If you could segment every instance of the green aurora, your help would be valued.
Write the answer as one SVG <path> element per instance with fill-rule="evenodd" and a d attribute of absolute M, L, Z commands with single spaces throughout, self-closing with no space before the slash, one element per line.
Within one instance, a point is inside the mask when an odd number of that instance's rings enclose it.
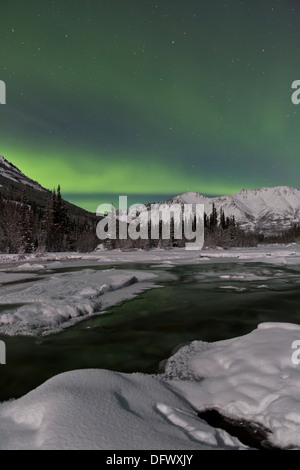
<path fill-rule="evenodd" d="M 161 195 L 169 196 L 187 191 L 197 191 L 210 195 L 234 193 L 243 188 L 282 185 L 298 186 L 300 117 L 298 107 L 291 103 L 291 83 L 300 77 L 299 64 L 300 54 L 299 3 L 293 0 L 277 1 L 272 0 L 224 1 L 189 0 L 71 1 L 3 0 L 1 4 L 0 31 L 0 79 L 5 81 L 7 89 L 7 104 L 0 107 L 0 153 L 29 176 L 50 189 L 60 184 L 66 198 L 92 211 L 102 202 L 101 195 L 138 195 L 141 202 L 151 201 Z"/>

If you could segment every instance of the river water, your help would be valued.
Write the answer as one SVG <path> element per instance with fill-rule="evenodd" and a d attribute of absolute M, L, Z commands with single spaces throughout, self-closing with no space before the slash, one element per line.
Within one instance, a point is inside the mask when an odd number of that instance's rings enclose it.
<path fill-rule="evenodd" d="M 171 355 L 175 348 L 193 340 L 214 341 L 235 337 L 249 333 L 260 323 L 270 321 L 300 323 L 299 307 L 300 301 L 300 268 L 257 263 L 218 263 L 169 267 L 158 269 L 149 265 L 134 264 L 118 266 L 118 269 L 138 269 L 159 272 L 160 277 L 153 282 L 163 287 L 144 292 L 135 299 L 109 309 L 107 314 L 92 317 L 58 334 L 46 337 L 11 337 L 0 335 L 0 340 L 5 341 L 7 350 L 7 364 L 0 367 L 1 380 L 0 393 L 0 401 L 20 397 L 56 374 L 70 370 L 86 368 L 103 368 L 123 372 L 136 372 L 155 373 L 159 371 L 160 363 Z M 72 269 L 60 269 L 55 272 L 69 271 Z"/>

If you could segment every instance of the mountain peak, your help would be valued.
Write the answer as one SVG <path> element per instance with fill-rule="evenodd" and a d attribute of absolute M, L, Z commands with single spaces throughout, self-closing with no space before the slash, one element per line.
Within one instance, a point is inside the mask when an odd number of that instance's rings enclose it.
<path fill-rule="evenodd" d="M 294 193 L 299 191 L 299 189 L 289 186 L 276 186 L 274 187 L 263 187 L 249 190 L 243 189 L 234 195 L 234 196 L 248 194 L 255 194 L 272 193 L 283 194 L 290 193 Z"/>
<path fill-rule="evenodd" d="M 185 192 L 187 193 L 182 193 L 176 196 L 175 196 L 166 202 L 168 203 L 177 204 L 175 203 L 184 204 L 193 204 L 197 203 L 201 204 L 204 200 L 208 199 L 208 197 L 200 193 L 194 192 Z"/>

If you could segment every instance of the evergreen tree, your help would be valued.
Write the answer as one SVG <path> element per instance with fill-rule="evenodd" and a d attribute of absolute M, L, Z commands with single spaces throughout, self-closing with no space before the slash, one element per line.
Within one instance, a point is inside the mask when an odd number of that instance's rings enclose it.
<path fill-rule="evenodd" d="M 222 208 L 220 210 L 220 225 L 222 229 L 226 229 L 228 228 L 225 217 L 225 214 Z"/>
<path fill-rule="evenodd" d="M 205 228 L 209 228 L 209 219 L 205 211 L 204 214 L 204 226 Z"/>
<path fill-rule="evenodd" d="M 216 208 L 214 203 L 213 202 L 212 211 L 210 217 L 210 229 L 214 231 L 218 224 L 218 217 Z"/>
<path fill-rule="evenodd" d="M 56 251 L 63 251 L 69 249 L 70 243 L 70 237 L 69 239 L 70 231 L 70 224 L 64 202 L 61 196 L 61 189 L 59 184 L 56 192 L 54 192 L 53 222 L 54 224 L 55 241 L 54 242 Z"/>
<path fill-rule="evenodd" d="M 33 219 L 32 219 L 28 202 L 26 191 L 24 191 L 22 197 L 21 205 L 20 224 L 20 239 L 21 251 L 28 253 L 32 251 L 33 245 Z"/>
<path fill-rule="evenodd" d="M 49 195 L 46 205 L 44 216 L 41 223 L 41 233 L 40 248 L 46 251 L 52 251 L 54 246 L 54 211 L 55 195 L 55 191 L 51 191 Z"/>

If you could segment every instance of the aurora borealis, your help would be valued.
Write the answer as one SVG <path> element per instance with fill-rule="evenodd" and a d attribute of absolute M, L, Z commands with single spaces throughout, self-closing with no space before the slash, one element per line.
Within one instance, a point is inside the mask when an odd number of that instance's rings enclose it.
<path fill-rule="evenodd" d="M 187 191 L 197 191 L 210 195 L 227 194 L 263 186 L 288 185 L 298 187 L 300 127 L 299 108 L 291 103 L 291 83 L 300 78 L 300 3 L 294 0 L 227 0 L 127 0 L 71 0 L 2 0 L 0 20 L 0 79 L 6 82 L 7 104 L 0 107 L 0 153 L 29 176 L 50 189 L 60 184 L 66 199 L 94 211 L 104 194 L 110 196 L 125 194 L 140 198 L 137 202 L 150 202 L 164 195 L 172 195 Z"/>

